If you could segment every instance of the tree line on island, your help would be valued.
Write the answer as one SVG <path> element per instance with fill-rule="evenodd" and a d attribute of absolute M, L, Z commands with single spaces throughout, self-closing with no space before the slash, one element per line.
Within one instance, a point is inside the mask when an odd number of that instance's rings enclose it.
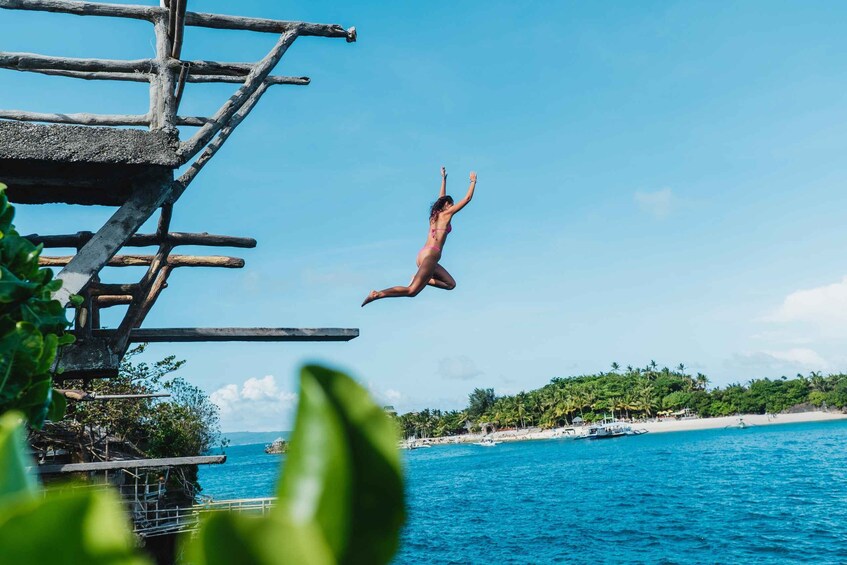
<path fill-rule="evenodd" d="M 591 375 L 553 378 L 550 383 L 540 388 L 511 395 L 498 396 L 492 388 L 476 388 L 470 393 L 467 406 L 461 410 L 426 409 L 396 416 L 404 437 L 444 437 L 493 428 L 503 429 L 533 427 L 552 428 L 611 418 L 640 420 L 672 415 L 686 410 L 701 417 L 715 417 L 745 414 L 779 413 L 801 405 L 811 408 L 844 409 L 847 405 L 847 373 L 824 375 L 815 371 L 806 376 L 799 374 L 794 378 L 754 379 L 744 385 L 736 383 L 721 387 L 709 388 L 709 380 L 702 372 L 691 376 L 682 363 L 674 369 L 660 368 L 653 360 L 645 368 L 628 366 L 623 371 L 617 363 L 612 363 L 610 371 Z"/>

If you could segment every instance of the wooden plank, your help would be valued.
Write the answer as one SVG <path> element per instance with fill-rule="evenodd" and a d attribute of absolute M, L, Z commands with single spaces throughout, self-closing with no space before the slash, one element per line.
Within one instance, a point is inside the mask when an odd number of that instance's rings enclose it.
<path fill-rule="evenodd" d="M 130 237 L 124 246 L 129 247 L 143 247 L 159 245 L 164 242 L 174 246 L 186 245 L 216 247 L 255 248 L 257 244 L 256 240 L 252 238 L 211 234 L 207 233 L 170 232 L 161 240 L 157 234 L 137 234 Z M 25 237 L 34 244 L 42 244 L 45 248 L 80 247 L 89 241 L 94 234 L 90 232 L 79 232 L 75 234 L 47 235 L 30 234 Z"/>
<path fill-rule="evenodd" d="M 234 341 L 257 342 L 300 342 L 323 341 L 349 341 L 359 336 L 359 330 L 355 328 L 165 328 L 159 329 L 137 328 L 130 331 L 130 341 L 137 343 L 145 342 L 150 343 L 209 342 L 227 342 Z M 91 330 L 94 337 L 109 338 L 115 335 L 115 330 L 102 330 Z"/>
<path fill-rule="evenodd" d="M 41 474 L 54 474 L 78 472 L 91 472 L 130 469 L 138 469 L 195 465 L 222 464 L 226 462 L 226 455 L 215 455 L 213 456 L 204 456 L 146 459 L 110 461 L 82 463 L 37 465 L 33 468 Z"/>
<path fill-rule="evenodd" d="M 173 268 L 180 267 L 208 267 L 231 268 L 243 268 L 245 263 L 242 258 L 222 256 L 171 255 L 167 260 L 168 266 Z M 155 258 L 155 255 L 116 255 L 107 261 L 104 266 L 115 267 L 127 267 L 150 266 Z M 40 256 L 39 265 L 47 267 L 58 267 L 68 265 L 76 256 Z"/>
<path fill-rule="evenodd" d="M 298 28 L 301 35 L 345 38 L 349 43 L 356 40 L 355 27 L 348 30 L 337 24 L 318 24 L 294 21 L 286 21 L 205 13 L 185 12 L 185 25 L 221 29 L 240 30 L 271 33 L 281 33 Z M 0 0 L 0 8 L 11 9 L 43 11 L 84 16 L 100 16 L 139 19 L 154 22 L 156 18 L 168 15 L 168 8 L 135 5 L 125 5 L 63 0 Z"/>

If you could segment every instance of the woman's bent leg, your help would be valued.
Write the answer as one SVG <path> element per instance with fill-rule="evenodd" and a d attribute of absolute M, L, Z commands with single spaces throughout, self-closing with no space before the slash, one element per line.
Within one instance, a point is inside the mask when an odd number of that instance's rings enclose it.
<path fill-rule="evenodd" d="M 363 302 L 362 306 L 379 299 L 394 297 L 412 297 L 417 296 L 431 278 L 439 257 L 434 254 L 422 259 L 418 270 L 411 282 L 409 286 L 398 286 L 392 287 L 379 291 L 372 291 Z"/>
<path fill-rule="evenodd" d="M 446 269 L 439 264 L 436 264 L 432 277 L 427 284 L 434 287 L 446 290 L 453 290 L 456 286 L 456 282 Z"/>

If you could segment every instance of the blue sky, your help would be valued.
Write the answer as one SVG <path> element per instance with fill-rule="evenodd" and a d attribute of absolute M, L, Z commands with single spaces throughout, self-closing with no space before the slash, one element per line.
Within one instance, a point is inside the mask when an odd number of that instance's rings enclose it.
<path fill-rule="evenodd" d="M 611 363 L 685 365 L 719 384 L 814 370 L 839 371 L 847 365 L 842 345 L 847 333 L 847 268 L 844 257 L 846 69 L 845 4 L 837 2 L 460 2 L 397 3 L 259 2 L 194 1 L 195 10 L 356 25 L 360 42 L 301 37 L 275 72 L 313 78 L 309 87 L 274 87 L 179 201 L 172 229 L 252 236 L 260 241 L 256 250 L 226 250 L 247 260 L 243 271 L 177 269 L 145 327 L 204 326 L 359 327 L 362 337 L 345 344 L 179 344 L 150 346 L 150 359 L 173 353 L 189 361 L 181 374 L 210 393 L 222 405 L 225 430 L 286 429 L 296 401 L 296 368 L 305 361 L 320 361 L 351 370 L 383 401 L 405 411 L 424 407 L 461 408 L 473 387 L 493 387 L 500 394 L 538 387 L 553 377 L 605 370 Z M 137 58 L 152 56 L 152 27 L 141 22 L 5 11 L 0 12 L 1 50 L 84 57 Z M 53 112 L 144 113 L 148 106 L 144 84 L 97 83 L 3 71 L 0 107 Z M 459 283 L 452 293 L 429 288 L 415 299 L 382 300 L 362 310 L 358 305 L 370 289 L 408 283 L 427 232 L 427 207 L 437 195 L 440 165 L 448 167 L 450 194 L 462 196 L 470 169 L 479 172 L 477 196 L 456 219 L 442 262 Z M 275 36 L 188 28 L 184 58 L 259 60 L 275 42 Z M 99 228 L 112 209 L 58 206 L 20 206 L 17 223 L 22 232 L 57 233 Z M 233 92 L 233 85 L 189 85 L 180 113 L 209 115 Z M 140 270 L 109 270 L 106 279 L 129 282 Z"/>

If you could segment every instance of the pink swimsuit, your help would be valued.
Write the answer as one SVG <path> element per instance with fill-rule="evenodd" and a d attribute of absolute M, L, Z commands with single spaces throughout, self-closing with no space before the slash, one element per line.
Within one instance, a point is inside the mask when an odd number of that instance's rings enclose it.
<path fill-rule="evenodd" d="M 437 231 L 444 231 L 449 234 L 452 230 L 451 224 L 448 224 L 447 228 L 440 229 L 438 228 L 431 228 L 431 235 L 434 237 Z M 434 246 L 424 246 L 422 250 L 431 249 L 441 252 L 441 248 Z"/>

